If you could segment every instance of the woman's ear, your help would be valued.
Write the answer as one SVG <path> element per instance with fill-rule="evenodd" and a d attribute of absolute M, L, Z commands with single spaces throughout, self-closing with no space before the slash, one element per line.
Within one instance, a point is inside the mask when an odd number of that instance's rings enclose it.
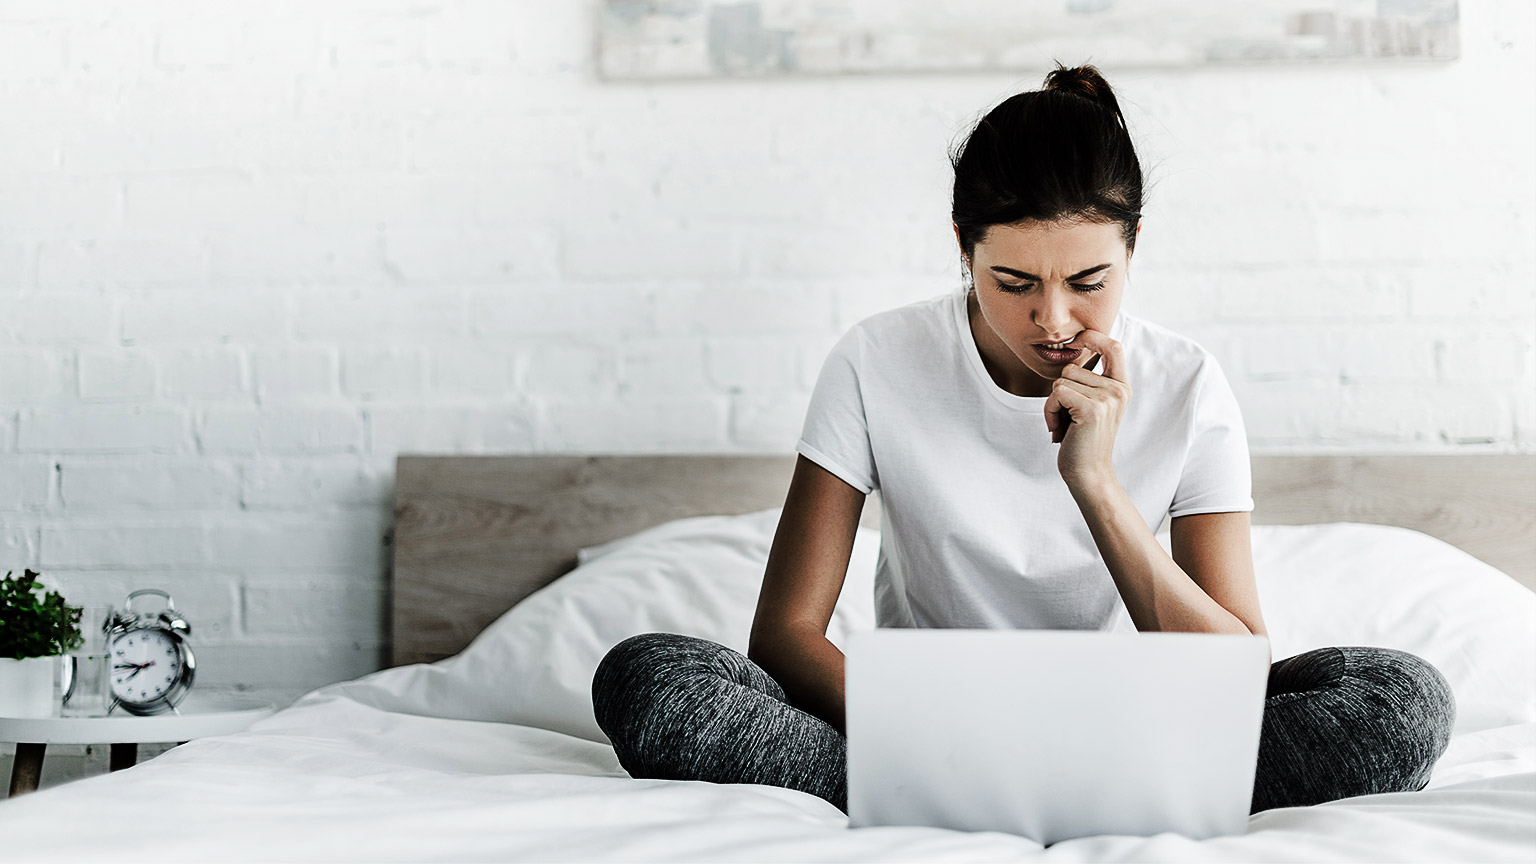
<path fill-rule="evenodd" d="M 970 268 L 970 261 L 964 251 L 960 236 L 960 231 L 957 223 L 951 223 L 953 228 L 957 244 L 961 251 L 962 262 L 968 271 Z"/>

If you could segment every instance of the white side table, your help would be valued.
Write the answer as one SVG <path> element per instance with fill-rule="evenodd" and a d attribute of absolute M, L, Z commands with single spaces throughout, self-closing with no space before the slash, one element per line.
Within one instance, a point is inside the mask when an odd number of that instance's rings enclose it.
<path fill-rule="evenodd" d="M 105 717 L 0 718 L 0 741 L 17 743 L 9 794 L 13 796 L 37 789 L 47 744 L 111 744 L 109 770 L 114 771 L 135 765 L 138 743 L 179 742 L 242 731 L 255 721 L 276 711 L 273 704 L 236 700 L 198 699 L 194 693 L 178 709 L 179 713 L 139 716 L 128 714 L 120 709 Z"/>

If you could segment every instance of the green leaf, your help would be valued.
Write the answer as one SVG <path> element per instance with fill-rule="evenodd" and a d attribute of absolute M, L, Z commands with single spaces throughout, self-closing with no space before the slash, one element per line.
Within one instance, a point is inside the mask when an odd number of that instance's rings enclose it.
<path fill-rule="evenodd" d="M 79 626 L 82 610 L 78 607 L 69 606 L 58 592 L 46 589 L 36 581 L 40 574 L 25 568 L 22 577 L 13 579 L 13 571 L 8 571 L 0 583 L 0 658 L 22 659 L 52 656 L 68 653 L 84 642 Z"/>

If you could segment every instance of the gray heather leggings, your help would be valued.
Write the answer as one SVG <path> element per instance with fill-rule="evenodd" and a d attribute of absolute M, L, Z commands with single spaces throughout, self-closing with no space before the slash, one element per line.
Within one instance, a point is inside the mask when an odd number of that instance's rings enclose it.
<path fill-rule="evenodd" d="M 612 742 L 621 764 L 633 777 L 776 785 L 816 794 L 846 811 L 846 739 L 830 724 L 789 704 L 779 684 L 743 654 L 714 642 L 675 634 L 650 632 L 615 645 L 600 663 L 592 683 L 596 721 Z M 1422 789 L 1448 743 L 1456 712 L 1452 690 L 1437 668 L 1411 653 L 1376 647 L 1317 648 L 1270 664 L 1251 813 L 1277 807 L 1310 805 L 1359 795 Z"/>

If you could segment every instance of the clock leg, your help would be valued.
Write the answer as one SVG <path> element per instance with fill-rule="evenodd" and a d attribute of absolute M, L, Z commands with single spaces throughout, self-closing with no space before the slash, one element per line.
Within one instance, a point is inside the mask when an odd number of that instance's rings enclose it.
<path fill-rule="evenodd" d="M 16 748 L 9 791 L 9 796 L 14 797 L 21 794 L 34 791 L 38 788 L 46 744 L 21 742 L 16 744 Z"/>
<path fill-rule="evenodd" d="M 137 743 L 112 743 L 110 747 L 109 770 L 115 772 L 135 765 L 137 756 Z"/>

